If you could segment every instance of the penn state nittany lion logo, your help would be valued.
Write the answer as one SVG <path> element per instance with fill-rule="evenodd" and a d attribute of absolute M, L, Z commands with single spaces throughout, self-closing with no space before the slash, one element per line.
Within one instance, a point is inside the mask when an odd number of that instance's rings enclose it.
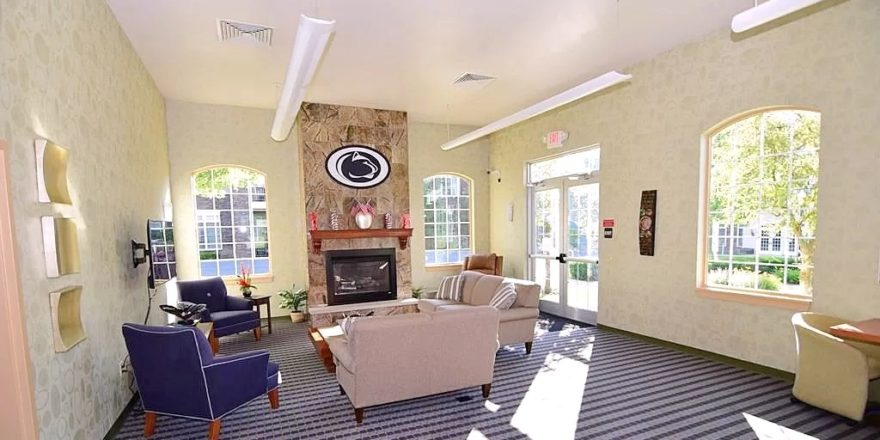
<path fill-rule="evenodd" d="M 347 145 L 333 151 L 327 158 L 325 165 L 326 170 L 333 180 L 347 187 L 360 189 L 374 187 L 384 182 L 389 176 L 390 168 L 387 158 L 378 151 L 363 145 Z"/>

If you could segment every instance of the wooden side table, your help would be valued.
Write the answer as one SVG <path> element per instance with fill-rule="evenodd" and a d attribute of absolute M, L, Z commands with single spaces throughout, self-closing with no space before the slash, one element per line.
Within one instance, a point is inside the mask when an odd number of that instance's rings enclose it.
<path fill-rule="evenodd" d="M 260 312 L 260 306 L 265 304 L 267 313 L 267 325 L 261 327 L 268 327 L 269 334 L 273 333 L 272 332 L 271 315 L 271 309 L 270 300 L 272 295 L 252 295 L 249 299 L 253 302 L 260 317 L 262 320 L 262 316 Z"/>
<path fill-rule="evenodd" d="M 857 322 L 840 324 L 830 327 L 830 333 L 835 336 L 846 339 L 873 344 L 880 344 L 880 319 L 875 318 Z"/>
<path fill-rule="evenodd" d="M 217 354 L 219 350 L 219 342 L 214 332 L 213 326 L 213 322 L 201 322 L 196 325 L 196 328 L 203 332 L 207 339 L 211 347 L 213 353 Z"/>

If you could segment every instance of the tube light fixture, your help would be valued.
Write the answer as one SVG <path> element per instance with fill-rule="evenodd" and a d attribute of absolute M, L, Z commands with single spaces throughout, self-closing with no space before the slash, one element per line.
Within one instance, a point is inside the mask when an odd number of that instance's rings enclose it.
<path fill-rule="evenodd" d="M 451 140 L 441 145 L 442 150 L 450 150 L 490 134 L 541 114 L 553 109 L 590 95 L 624 81 L 631 79 L 633 75 L 623 74 L 615 71 L 611 71 L 606 73 L 565 91 L 482 127 Z"/>
<path fill-rule="evenodd" d="M 768 0 L 768 1 L 740 13 L 733 17 L 731 24 L 732 31 L 736 33 L 741 33 L 795 12 L 820 2 L 824 0 Z"/>
<path fill-rule="evenodd" d="M 288 137 L 309 85 L 335 26 L 335 20 L 321 20 L 301 15 L 294 45 L 271 131 L 271 137 L 276 141 L 284 141 Z"/>

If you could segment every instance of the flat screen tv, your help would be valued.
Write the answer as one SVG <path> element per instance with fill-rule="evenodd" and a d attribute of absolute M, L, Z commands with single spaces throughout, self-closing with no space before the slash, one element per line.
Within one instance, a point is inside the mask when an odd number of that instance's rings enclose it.
<path fill-rule="evenodd" d="M 150 288 L 154 288 L 157 284 L 162 284 L 176 276 L 176 261 L 173 229 L 173 225 L 171 221 L 158 220 L 147 220 L 147 230 L 149 241 L 150 271 L 148 279 Z"/>

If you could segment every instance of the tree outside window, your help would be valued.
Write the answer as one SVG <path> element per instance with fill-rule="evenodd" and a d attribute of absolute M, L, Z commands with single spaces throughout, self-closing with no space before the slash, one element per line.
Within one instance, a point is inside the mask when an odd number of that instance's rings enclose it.
<path fill-rule="evenodd" d="M 706 283 L 709 287 L 716 286 L 797 294 L 811 294 L 815 251 L 820 129 L 820 113 L 796 110 L 779 110 L 759 113 L 725 126 L 710 137 L 711 168 L 709 174 L 708 234 Z M 737 237 L 737 246 L 726 248 L 717 245 L 729 243 L 723 233 L 735 229 L 741 237 Z"/>
<path fill-rule="evenodd" d="M 195 201 L 195 216 L 198 235 L 199 263 L 201 277 L 222 276 L 235 276 L 242 266 L 249 268 L 255 275 L 270 274 L 268 227 L 265 176 L 257 171 L 236 167 L 213 167 L 193 174 L 193 190 Z"/>

